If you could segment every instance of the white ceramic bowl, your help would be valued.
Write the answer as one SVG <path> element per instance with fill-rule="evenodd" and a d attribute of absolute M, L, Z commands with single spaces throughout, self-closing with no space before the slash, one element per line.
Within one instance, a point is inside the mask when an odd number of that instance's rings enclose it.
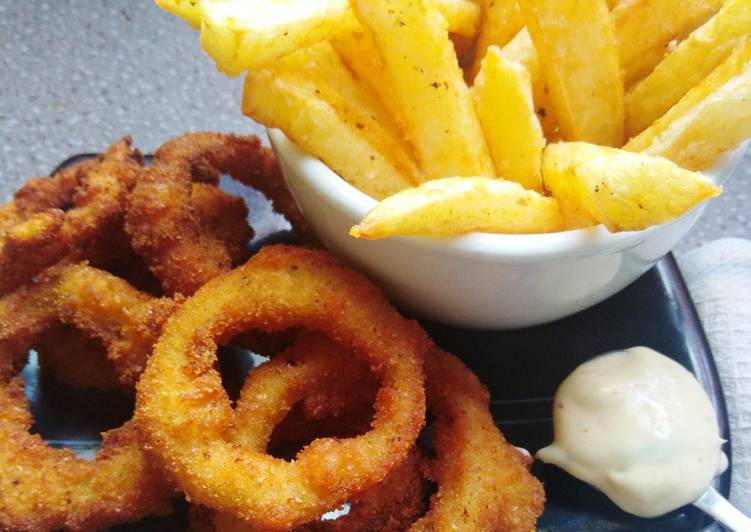
<path fill-rule="evenodd" d="M 701 205 L 676 220 L 638 232 L 610 233 L 601 226 L 552 234 L 512 235 L 473 233 L 453 238 L 399 237 L 371 241 L 350 237 L 348 232 L 377 202 L 339 177 L 319 160 L 304 153 L 280 131 L 271 129 L 268 133 L 291 191 L 313 229 L 327 248 L 371 277 L 384 289 L 395 303 L 412 311 L 418 316 L 457 326 L 485 329 L 519 328 L 549 322 L 583 310 L 618 292 L 646 271 L 684 236 L 698 219 L 705 207 Z M 729 176 L 742 157 L 745 145 L 724 158 L 715 171 L 704 172 L 720 184 Z"/>

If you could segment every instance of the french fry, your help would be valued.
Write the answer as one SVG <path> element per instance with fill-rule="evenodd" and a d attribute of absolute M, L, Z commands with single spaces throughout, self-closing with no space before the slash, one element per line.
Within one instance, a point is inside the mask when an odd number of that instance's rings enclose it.
<path fill-rule="evenodd" d="M 386 82 L 387 74 L 383 61 L 370 33 L 366 31 L 358 31 L 354 32 L 341 33 L 330 41 L 344 62 L 357 78 L 370 92 L 376 96 L 392 118 L 404 130 L 404 123 L 395 93 L 391 84 Z"/>
<path fill-rule="evenodd" d="M 401 151 L 401 147 L 385 129 L 379 127 L 367 110 L 356 107 L 333 89 L 316 72 L 287 70 L 283 66 L 250 73 L 245 80 L 242 107 L 243 113 L 268 126 L 283 129 L 288 136 L 304 150 L 319 158 L 334 171 L 366 194 L 378 199 L 391 195 L 420 181 L 419 171 L 409 156 Z"/>
<path fill-rule="evenodd" d="M 587 225 L 594 221 L 604 224 L 612 232 L 642 230 L 650 226 L 662 223 L 681 215 L 699 203 L 720 193 L 721 189 L 710 180 L 698 173 L 683 169 L 667 159 L 586 143 L 576 142 L 551 144 L 546 147 L 543 157 L 543 175 L 546 186 L 558 200 L 569 227 Z"/>
<path fill-rule="evenodd" d="M 365 0 L 354 0 L 353 4 L 360 20 L 370 32 L 382 58 L 387 75 L 383 82 L 391 84 L 400 109 L 399 116 L 404 122 L 407 138 L 415 149 L 418 161 L 428 180 L 449 176 L 474 175 L 494 176 L 493 166 L 470 95 L 457 61 L 444 19 L 427 0 L 387 0 L 376 2 Z"/>
<path fill-rule="evenodd" d="M 623 70 L 625 87 L 629 87 L 635 82 L 649 74 L 656 65 L 661 61 L 668 50 L 671 42 L 682 40 L 692 31 L 703 23 L 722 6 L 724 0 L 623 0 L 614 7 L 612 14 L 619 43 L 620 63 Z"/>
<path fill-rule="evenodd" d="M 230 76 L 235 76 L 247 70 L 257 69 L 295 51 L 329 39 L 340 33 L 361 30 L 360 26 L 354 15 L 349 0 L 259 0 L 251 2 L 244 0 L 158 0 L 159 6 L 184 19 L 193 27 L 201 31 L 200 42 L 205 51 L 215 60 L 218 70 Z M 452 31 L 462 34 L 473 35 L 479 26 L 480 7 L 470 0 L 434 0 L 438 9 L 444 14 Z"/>
<path fill-rule="evenodd" d="M 622 145 L 624 129 L 623 89 L 613 25 L 605 0 L 519 0 L 529 33 L 539 55 L 541 68 L 544 75 L 563 138 L 570 140 L 581 140 L 608 145 Z"/>
<path fill-rule="evenodd" d="M 751 2 L 747 0 L 729 0 L 719 12 L 702 26 L 693 32 L 659 63 L 652 73 L 633 87 L 625 99 L 627 132 L 629 136 L 638 134 L 663 115 L 691 89 L 731 54 L 734 49 L 751 33 Z"/>
<path fill-rule="evenodd" d="M 470 71 L 470 79 L 474 79 L 478 73 L 483 59 L 489 46 L 494 45 L 501 47 L 508 43 L 521 29 L 524 23 L 523 17 L 516 0 L 482 0 L 482 19 L 475 47 L 474 61 Z"/>
<path fill-rule="evenodd" d="M 558 141 L 560 135 L 557 118 L 554 111 L 546 81 L 539 71 L 539 62 L 537 54 L 527 29 L 523 28 L 508 44 L 501 49 L 501 53 L 505 58 L 518 63 L 525 67 L 529 73 L 532 85 L 535 110 L 543 130 L 545 137 L 548 141 Z"/>
<path fill-rule="evenodd" d="M 532 233 L 557 231 L 562 229 L 563 221 L 556 200 L 525 189 L 515 182 L 482 177 L 454 177 L 428 181 L 417 187 L 405 190 L 378 203 L 361 222 L 349 231 L 352 236 L 368 239 L 379 239 L 394 236 L 422 235 L 441 236 L 453 236 L 475 231 L 495 233 Z"/>
<path fill-rule="evenodd" d="M 285 56 L 278 64 L 286 70 L 313 74 L 346 100 L 348 104 L 361 110 L 363 115 L 368 116 L 371 127 L 384 129 L 401 148 L 404 153 L 412 156 L 413 151 L 404 138 L 401 129 L 394 118 L 375 95 L 365 88 L 353 75 L 332 45 L 326 41 Z"/>
<path fill-rule="evenodd" d="M 490 45 L 472 90 L 472 94 L 480 121 L 487 140 L 496 171 L 500 177 L 518 182 L 525 188 L 542 192 L 541 164 L 542 152 L 545 142 L 540 124 L 535 113 L 529 73 L 522 65 L 504 58 L 498 47 Z"/>
<path fill-rule="evenodd" d="M 662 117 L 640 134 L 629 141 L 624 149 L 665 157 L 688 169 L 701 169 L 709 167 L 721 154 L 737 145 L 751 135 L 751 39 L 747 39 L 731 55 L 700 83 L 692 89 Z"/>

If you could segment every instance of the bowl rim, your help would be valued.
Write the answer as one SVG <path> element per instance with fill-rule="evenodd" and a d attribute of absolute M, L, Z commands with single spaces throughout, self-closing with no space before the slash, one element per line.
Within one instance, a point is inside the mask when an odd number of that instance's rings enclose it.
<path fill-rule="evenodd" d="M 384 240 L 402 242 L 429 251 L 462 256 L 470 255 L 482 259 L 513 259 L 522 256 L 539 258 L 567 256 L 587 256 L 628 249 L 664 231 L 687 218 L 696 210 L 706 205 L 706 200 L 680 217 L 641 231 L 611 233 L 603 225 L 553 233 L 523 234 L 505 234 L 472 232 L 464 235 L 447 237 L 409 236 L 390 237 Z M 294 173 L 308 182 L 327 202 L 353 220 L 353 225 L 379 202 L 351 185 L 318 159 L 305 152 L 277 128 L 267 128 L 268 137 L 281 162 L 289 166 Z M 741 161 L 750 141 L 746 141 L 723 156 L 713 168 L 702 173 L 720 185 L 732 174 Z"/>

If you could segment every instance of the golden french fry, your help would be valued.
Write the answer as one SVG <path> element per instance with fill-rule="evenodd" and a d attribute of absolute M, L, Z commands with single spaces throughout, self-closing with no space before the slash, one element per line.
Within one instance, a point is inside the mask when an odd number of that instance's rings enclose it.
<path fill-rule="evenodd" d="M 391 195 L 420 181 L 419 172 L 415 164 L 388 132 L 377 125 L 368 110 L 354 105 L 334 90 L 313 71 L 298 72 L 281 68 L 270 68 L 249 74 L 245 81 L 242 106 L 243 113 L 265 125 L 279 128 L 304 150 L 319 158 L 335 172 L 363 192 L 377 199 Z"/>
<path fill-rule="evenodd" d="M 218 70 L 230 76 L 238 75 L 244 71 L 260 68 L 294 51 L 329 39 L 340 33 L 362 30 L 352 10 L 349 0 L 258 0 L 251 2 L 244 0 L 158 0 L 157 5 L 184 19 L 193 27 L 201 31 L 200 41 L 203 48 L 216 62 Z M 434 0 L 446 18 L 453 32 L 470 35 L 474 34 L 479 24 L 480 8 L 470 0 Z"/>
<path fill-rule="evenodd" d="M 549 144 L 543 153 L 543 174 L 545 185 L 559 201 L 561 208 L 569 226 L 590 225 L 592 221 L 602 223 L 612 232 L 642 230 L 650 226 L 666 222 L 683 214 L 699 203 L 720 193 L 721 189 L 710 180 L 699 173 L 683 169 L 672 162 L 663 158 L 580 142 Z"/>
<path fill-rule="evenodd" d="M 340 56 L 330 43 L 323 42 L 286 56 L 277 63 L 278 67 L 293 72 L 306 72 L 310 75 L 314 75 L 346 100 L 349 105 L 362 110 L 362 114 L 368 116 L 371 127 L 384 129 L 401 148 L 404 153 L 412 156 L 412 149 L 404 138 L 401 130 L 396 121 L 375 95 L 362 86 L 343 62 Z"/>
<path fill-rule="evenodd" d="M 369 29 L 382 58 L 387 75 L 382 83 L 390 83 L 399 106 L 398 116 L 404 121 L 407 138 L 414 147 L 418 161 L 428 180 L 455 175 L 494 175 L 493 166 L 470 95 L 457 61 L 448 33 L 445 21 L 428 0 L 394 0 L 390 2 L 373 2 L 366 0 L 356 0 L 352 3 L 362 23 Z"/>
<path fill-rule="evenodd" d="M 523 28 L 508 44 L 501 49 L 501 53 L 505 58 L 518 63 L 525 67 L 529 73 L 532 85 L 535 110 L 543 130 L 545 137 L 548 141 L 555 141 L 559 139 L 560 135 L 557 118 L 554 111 L 545 79 L 539 72 L 539 62 L 537 54 L 527 29 Z"/>
<path fill-rule="evenodd" d="M 490 45 L 472 90 L 473 97 L 479 118 L 485 134 L 496 171 L 499 176 L 519 183 L 526 188 L 542 192 L 541 164 L 542 152 L 545 142 L 540 124 L 535 113 L 529 73 L 522 65 L 504 58 L 498 47 Z"/>
<path fill-rule="evenodd" d="M 482 19 L 475 47 L 474 61 L 470 71 L 470 79 L 474 79 L 479 72 L 481 63 L 489 46 L 494 45 L 501 47 L 510 41 L 523 27 L 524 21 L 516 0 L 482 0 Z"/>
<path fill-rule="evenodd" d="M 453 177 L 429 181 L 385 199 L 369 212 L 361 222 L 349 231 L 352 236 L 369 239 L 377 239 L 403 235 L 453 236 L 475 231 L 497 233 L 541 233 L 561 230 L 563 222 L 556 200 L 525 189 L 515 182 L 483 177 Z"/>
<path fill-rule="evenodd" d="M 404 130 L 404 123 L 395 93 L 391 84 L 385 81 L 387 77 L 387 73 L 379 52 L 373 40 L 370 32 L 364 31 L 358 31 L 339 34 L 330 41 L 342 59 L 357 78 L 367 89 L 378 98 L 382 105 L 388 112 L 392 119 Z"/>
<path fill-rule="evenodd" d="M 660 119 L 626 144 L 625 149 L 664 157 L 687 169 L 702 169 L 711 166 L 720 155 L 751 136 L 751 39 L 747 39 L 731 55 L 700 83 L 692 89 Z"/>
<path fill-rule="evenodd" d="M 629 136 L 638 134 L 663 115 L 684 95 L 730 55 L 735 48 L 751 33 L 751 2 L 747 0 L 729 0 L 719 12 L 705 24 L 693 32 L 659 63 L 652 73 L 633 87 L 626 97 L 626 118 L 627 132 Z"/>
<path fill-rule="evenodd" d="M 672 41 L 679 41 L 685 38 L 689 33 L 702 24 L 723 5 L 724 0 L 624 0 L 614 7 L 612 14 L 619 43 L 620 63 L 624 73 L 625 86 L 629 87 L 635 82 L 649 74 L 654 67 L 662 60 Z"/>
<path fill-rule="evenodd" d="M 570 140 L 581 140 L 608 145 L 621 145 L 623 141 L 624 121 L 623 94 L 617 47 L 612 20 L 605 0 L 519 0 L 529 33 L 539 55 L 541 68 L 548 86 L 553 106 L 563 138 Z"/>

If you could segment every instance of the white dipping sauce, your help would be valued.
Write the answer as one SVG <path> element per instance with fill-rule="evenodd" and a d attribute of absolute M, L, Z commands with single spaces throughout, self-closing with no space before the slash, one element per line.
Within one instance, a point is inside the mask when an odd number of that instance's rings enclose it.
<path fill-rule="evenodd" d="M 724 442 L 720 437 L 715 412 L 706 393 L 691 373 L 674 361 L 648 348 L 636 347 L 627 350 L 605 354 L 581 365 L 560 385 L 554 400 L 554 443 L 538 452 L 537 459 L 556 465 L 600 490 L 625 511 L 644 517 L 655 517 L 695 501 L 711 485 L 712 478 L 726 469 L 727 459 L 721 448 Z"/>

